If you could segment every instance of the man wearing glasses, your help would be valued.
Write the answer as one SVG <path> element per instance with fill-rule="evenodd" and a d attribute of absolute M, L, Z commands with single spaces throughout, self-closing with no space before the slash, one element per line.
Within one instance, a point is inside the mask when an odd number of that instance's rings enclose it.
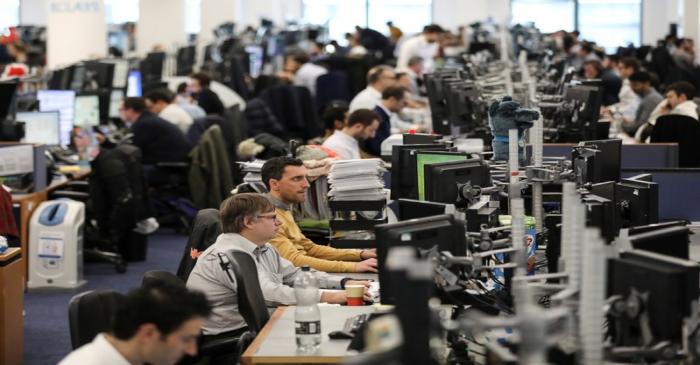
<path fill-rule="evenodd" d="M 204 322 L 202 329 L 202 339 L 203 343 L 222 338 L 236 337 L 246 331 L 246 324 L 238 309 L 237 288 L 234 277 L 229 275 L 222 267 L 222 254 L 230 250 L 242 251 L 251 255 L 256 262 L 261 289 L 268 305 L 294 305 L 296 301 L 293 286 L 294 281 L 302 271 L 283 257 L 267 242 L 276 235 L 281 223 L 271 202 L 263 195 L 252 193 L 241 193 L 228 198 L 220 205 L 220 214 L 222 230 L 215 243 L 202 253 L 188 279 L 187 287 L 192 290 L 198 290 L 205 293 L 209 302 L 212 306 L 212 313 Z M 354 281 L 320 272 L 316 272 L 316 277 L 322 289 L 343 289 L 345 284 L 358 284 L 369 286 L 367 281 Z M 346 291 L 321 291 L 320 302 L 342 304 L 346 303 Z M 225 363 L 227 359 L 215 358 L 213 363 Z M 223 356 L 232 356 L 236 354 L 227 354 Z M 370 300 L 369 293 L 365 298 Z"/>

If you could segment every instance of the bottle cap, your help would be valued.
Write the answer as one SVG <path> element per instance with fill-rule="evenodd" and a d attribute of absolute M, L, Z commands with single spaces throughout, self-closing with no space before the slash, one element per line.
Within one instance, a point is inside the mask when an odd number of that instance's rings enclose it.
<path fill-rule="evenodd" d="M 308 265 L 304 265 L 303 267 L 302 265 L 302 271 L 310 271 L 310 267 Z"/>

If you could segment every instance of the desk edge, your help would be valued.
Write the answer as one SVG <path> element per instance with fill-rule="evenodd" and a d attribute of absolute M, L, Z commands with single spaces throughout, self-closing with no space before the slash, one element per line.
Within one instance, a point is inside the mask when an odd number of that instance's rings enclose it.
<path fill-rule="evenodd" d="M 271 331 L 275 324 L 283 314 L 287 307 L 281 306 L 283 307 L 278 307 L 263 328 L 257 335 L 251 344 L 247 348 L 241 357 L 241 362 L 245 365 L 251 365 L 254 363 L 253 358 L 254 355 L 267 337 Z"/>

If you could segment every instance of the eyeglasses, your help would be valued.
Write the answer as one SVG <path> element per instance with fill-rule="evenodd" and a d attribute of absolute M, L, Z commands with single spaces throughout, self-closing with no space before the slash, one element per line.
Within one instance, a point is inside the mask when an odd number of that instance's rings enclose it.
<path fill-rule="evenodd" d="M 256 218 L 260 218 L 269 219 L 273 222 L 279 222 L 277 215 L 278 214 L 274 214 L 270 215 L 260 215 L 256 216 Z"/>

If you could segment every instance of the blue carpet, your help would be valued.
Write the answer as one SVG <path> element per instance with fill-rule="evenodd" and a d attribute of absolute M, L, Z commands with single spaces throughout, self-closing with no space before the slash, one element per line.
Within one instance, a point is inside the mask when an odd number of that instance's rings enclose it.
<path fill-rule="evenodd" d="M 28 365 L 40 365 L 55 364 L 71 351 L 70 337 L 68 321 L 68 304 L 72 296 L 83 291 L 98 289 L 112 289 L 125 292 L 140 285 L 144 273 L 151 270 L 166 270 L 175 273 L 187 240 L 186 236 L 161 230 L 149 237 L 147 256 L 146 261 L 142 262 L 129 263 L 127 272 L 123 274 L 116 273 L 112 265 L 104 263 L 85 263 L 84 274 L 87 284 L 75 291 L 49 292 L 31 292 L 25 294 L 24 343 L 24 363 Z"/>

